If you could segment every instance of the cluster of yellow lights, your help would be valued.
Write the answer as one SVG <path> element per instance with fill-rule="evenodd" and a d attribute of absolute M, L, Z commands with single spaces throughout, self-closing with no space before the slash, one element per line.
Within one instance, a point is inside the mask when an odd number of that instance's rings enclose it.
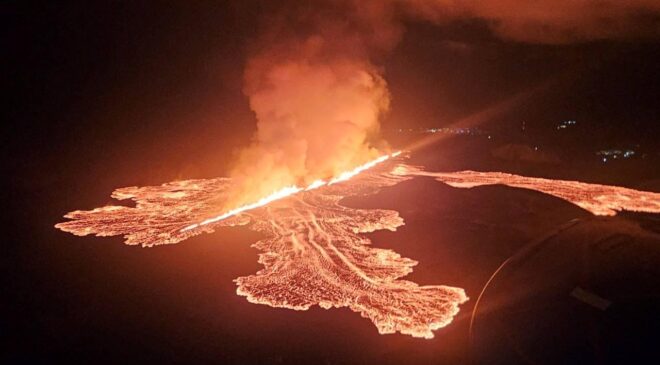
<path fill-rule="evenodd" d="M 238 207 L 218 216 L 201 221 L 203 222 L 192 224 L 180 230 L 182 232 L 197 228 L 205 225 L 223 220 L 243 212 L 263 206 L 280 199 L 293 195 L 302 191 L 314 190 L 323 186 L 327 186 L 348 180 L 364 171 L 369 169 L 391 158 L 398 156 L 402 152 L 398 151 L 391 154 L 385 155 L 359 166 L 350 171 L 346 171 L 328 181 L 320 180 L 316 180 L 306 187 L 302 188 L 297 186 L 293 186 L 285 187 L 255 202 Z"/>

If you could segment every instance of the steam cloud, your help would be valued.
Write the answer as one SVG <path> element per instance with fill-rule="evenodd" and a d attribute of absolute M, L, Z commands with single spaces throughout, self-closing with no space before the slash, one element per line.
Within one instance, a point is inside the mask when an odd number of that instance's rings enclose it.
<path fill-rule="evenodd" d="M 659 36 L 660 3 L 656 0 L 603 1 L 599 0 L 564 0 L 546 1 L 492 0 L 470 1 L 436 0 L 324 0 L 315 2 L 286 2 L 278 12 L 268 18 L 248 60 L 244 75 L 244 91 L 257 118 L 257 131 L 251 146 L 242 151 L 231 174 L 242 191 L 230 195 L 242 199 L 229 204 L 242 204 L 271 193 L 284 186 L 295 185 L 303 186 L 319 178 L 329 178 L 375 157 L 385 145 L 377 139 L 380 118 L 389 108 L 390 98 L 382 70 L 375 61 L 386 54 L 401 40 L 404 19 L 415 19 L 444 24 L 459 20 L 480 20 L 502 38 L 525 42 L 558 43 L 631 37 Z"/>

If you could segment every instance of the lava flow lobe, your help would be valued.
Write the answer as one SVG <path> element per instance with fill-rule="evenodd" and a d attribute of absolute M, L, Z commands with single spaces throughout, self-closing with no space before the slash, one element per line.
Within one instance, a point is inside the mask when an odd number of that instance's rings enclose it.
<path fill-rule="evenodd" d="M 523 176 L 499 172 L 481 172 L 471 171 L 449 172 L 440 172 L 436 173 L 413 170 L 411 174 L 434 177 L 438 181 L 443 182 L 453 187 L 462 188 L 470 188 L 478 186 L 499 184 L 524 189 L 534 190 L 566 200 L 596 215 L 612 216 L 623 210 L 639 212 L 656 213 L 660 212 L 660 193 L 641 191 L 623 187 L 588 183 L 576 181 L 549 179 Z"/>

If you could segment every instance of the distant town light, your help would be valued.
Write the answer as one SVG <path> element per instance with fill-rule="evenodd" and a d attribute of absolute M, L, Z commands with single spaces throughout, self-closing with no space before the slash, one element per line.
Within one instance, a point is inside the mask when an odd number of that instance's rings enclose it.
<path fill-rule="evenodd" d="M 576 125 L 578 121 L 574 120 L 565 120 L 567 121 L 563 121 L 557 125 L 556 130 L 565 129 L 569 126 Z"/>
<path fill-rule="evenodd" d="M 614 159 L 622 158 L 626 159 L 631 157 L 635 155 L 636 151 L 628 149 L 624 150 L 614 149 L 609 149 L 607 150 L 601 150 L 596 152 L 596 155 L 603 156 L 603 158 L 608 157 L 610 157 Z"/>

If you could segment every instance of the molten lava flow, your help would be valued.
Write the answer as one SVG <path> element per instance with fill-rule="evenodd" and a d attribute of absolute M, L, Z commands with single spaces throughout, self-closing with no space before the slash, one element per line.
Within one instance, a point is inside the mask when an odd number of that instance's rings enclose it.
<path fill-rule="evenodd" d="M 301 191 L 302 189 L 295 186 L 289 186 L 281 189 L 265 197 L 254 203 L 249 204 L 236 208 L 216 217 L 207 219 L 199 223 L 193 224 L 182 229 L 182 232 L 212 223 L 225 219 L 238 214 L 242 212 L 260 207 L 275 201 L 292 195 Z"/>
<path fill-rule="evenodd" d="M 329 185 L 348 180 L 354 176 L 366 170 L 371 168 L 380 163 L 390 158 L 390 157 L 394 157 L 399 156 L 401 152 L 399 151 L 389 155 L 382 156 L 377 159 L 358 167 L 353 170 L 345 172 L 341 174 L 337 177 L 329 181 L 328 184 Z"/>
<path fill-rule="evenodd" d="M 330 185 L 348 180 L 354 176 L 375 166 L 393 157 L 400 155 L 400 151 L 388 155 L 384 155 L 376 159 L 359 166 L 352 170 L 344 172 L 337 177 L 332 179 L 328 182 L 321 180 L 316 180 L 309 185 L 305 189 L 295 186 L 291 186 L 283 188 L 261 199 L 254 203 L 249 204 L 236 208 L 216 217 L 210 218 L 205 220 L 200 223 L 193 224 L 186 227 L 181 230 L 183 232 L 228 218 L 242 212 L 260 207 L 268 204 L 276 200 L 284 198 L 302 191 L 309 191 L 326 185 Z"/>
<path fill-rule="evenodd" d="M 575 181 L 558 180 L 529 177 L 498 172 L 483 172 L 467 171 L 444 173 L 434 173 L 415 170 L 412 174 L 432 177 L 451 186 L 459 188 L 471 188 L 476 186 L 500 184 L 520 188 L 539 191 L 568 201 L 596 215 L 614 216 L 619 211 L 623 210 L 641 212 L 660 213 L 660 193 L 648 192 L 621 187 L 586 183 Z"/>
<path fill-rule="evenodd" d="M 237 279 L 237 294 L 246 296 L 249 302 L 304 311 L 315 304 L 327 309 L 334 307 L 347 307 L 372 321 L 380 333 L 399 332 L 417 337 L 432 338 L 434 330 L 449 324 L 467 298 L 463 289 L 449 286 L 422 286 L 400 278 L 411 272 L 416 261 L 402 257 L 394 251 L 371 247 L 369 240 L 359 234 L 382 229 L 395 230 L 404 223 L 396 211 L 373 209 L 355 209 L 342 206 L 338 202 L 345 196 L 373 193 L 384 187 L 395 185 L 411 177 L 391 173 L 393 166 L 384 162 L 399 153 L 381 157 L 329 181 L 316 181 L 305 188 L 291 187 L 258 201 L 210 219 L 214 207 L 227 198 L 231 179 L 217 179 L 178 181 L 159 186 L 122 188 L 114 191 L 113 198 L 135 200 L 136 207 L 108 206 L 88 211 L 75 211 L 66 215 L 71 221 L 55 225 L 60 229 L 78 235 L 94 234 L 101 236 L 125 235 L 126 243 L 148 246 L 178 242 L 203 232 L 212 232 L 215 227 L 251 224 L 250 228 L 267 236 L 253 245 L 260 250 L 259 261 L 265 267 L 255 274 Z M 350 183 L 338 183 L 349 179 Z"/>
<path fill-rule="evenodd" d="M 469 187 L 491 184 L 500 184 L 541 191 L 567 200 L 595 214 L 612 215 L 621 209 L 649 212 L 660 212 L 660 194 L 617 187 L 568 181 L 533 178 L 494 172 L 484 173 L 469 171 L 450 173 L 431 173 L 409 166 L 384 162 L 399 154 L 395 153 L 381 157 L 328 181 L 318 180 L 305 187 L 288 187 L 255 202 L 214 217 L 213 209 L 226 200 L 232 183 L 230 179 L 214 179 L 178 181 L 157 186 L 121 188 L 112 193 L 114 198 L 135 200 L 136 207 L 108 206 L 87 211 L 75 211 L 65 215 L 72 220 L 55 225 L 59 229 L 81 236 L 92 234 L 103 236 L 123 235 L 127 244 L 150 246 L 179 242 L 202 232 L 212 232 L 215 227 L 251 224 L 250 228 L 267 236 L 253 245 L 260 250 L 259 262 L 265 267 L 256 274 L 236 279 L 238 295 L 246 296 L 249 302 L 304 311 L 314 305 L 328 309 L 332 307 L 347 307 L 372 321 L 381 334 L 398 332 L 418 337 L 432 338 L 432 331 L 449 324 L 467 298 L 463 289 L 449 286 L 421 286 L 401 278 L 408 274 L 417 263 L 390 250 L 371 247 L 370 240 L 359 234 L 384 229 L 395 231 L 404 222 L 396 211 L 376 209 L 355 209 L 342 206 L 339 201 L 347 196 L 373 193 L 384 187 L 392 186 L 416 176 L 429 176 L 455 187 Z"/>

